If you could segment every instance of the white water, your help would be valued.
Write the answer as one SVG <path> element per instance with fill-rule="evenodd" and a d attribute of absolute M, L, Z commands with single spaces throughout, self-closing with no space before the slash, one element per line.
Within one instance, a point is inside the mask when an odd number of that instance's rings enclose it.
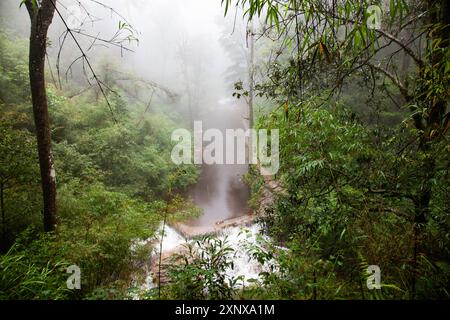
<path fill-rule="evenodd" d="M 180 235 L 176 230 L 171 227 L 167 225 L 166 225 L 164 229 L 164 235 L 162 243 L 162 252 L 164 253 L 173 250 L 177 247 L 186 243 L 187 239 Z M 162 230 L 163 226 L 161 225 L 159 229 L 157 234 L 160 235 L 157 237 L 158 241 L 156 245 L 153 252 L 156 254 L 159 254 L 160 247 L 161 241 L 160 241 L 162 233 Z"/>
<path fill-rule="evenodd" d="M 265 241 L 270 240 L 265 236 L 260 235 L 260 227 L 256 223 L 248 227 L 230 227 L 222 230 L 216 237 L 222 240 L 227 239 L 227 245 L 233 248 L 234 252 L 230 257 L 234 263 L 234 268 L 226 271 L 227 278 L 240 276 L 244 276 L 244 281 L 239 281 L 238 286 L 246 286 L 250 284 L 249 279 L 260 279 L 259 274 L 260 272 L 269 270 L 269 263 L 262 265 L 251 256 L 249 249 L 257 246 L 261 247 Z M 185 238 L 170 226 L 166 225 L 163 239 L 162 252 L 165 253 L 173 251 L 178 247 L 186 244 L 189 240 Z M 156 237 L 140 243 L 141 244 L 150 242 L 154 243 L 152 251 L 152 259 L 156 259 L 159 255 L 160 243 L 160 239 L 162 228 L 162 224 Z M 147 273 L 145 282 L 139 287 L 142 292 L 157 287 L 157 283 L 152 280 L 155 278 L 150 269 Z"/>
<path fill-rule="evenodd" d="M 250 251 L 252 247 L 261 247 L 263 240 L 268 240 L 267 237 L 261 235 L 259 225 L 255 224 L 248 227 L 233 227 L 224 229 L 221 238 L 227 237 L 229 245 L 235 250 L 234 263 L 234 269 L 227 270 L 227 276 L 231 277 L 244 276 L 244 286 L 249 284 L 248 279 L 259 279 L 259 273 L 263 271 L 267 271 L 267 265 L 262 265 L 255 259 L 251 255 Z"/>
<path fill-rule="evenodd" d="M 173 250 L 177 247 L 187 243 L 188 240 L 181 235 L 175 230 L 169 226 L 167 224 L 164 229 L 164 235 L 162 243 L 162 253 L 168 252 Z M 157 232 L 156 231 L 156 236 L 139 242 L 136 244 L 141 245 L 150 243 L 154 243 L 153 248 L 152 246 L 150 261 L 158 257 L 161 246 L 161 239 L 163 228 L 163 224 L 161 224 Z M 140 291 L 146 291 L 152 289 L 158 285 L 154 282 L 154 276 L 148 267 L 146 273 L 145 281 L 140 287 Z M 135 295 L 133 298 L 137 298 Z"/>

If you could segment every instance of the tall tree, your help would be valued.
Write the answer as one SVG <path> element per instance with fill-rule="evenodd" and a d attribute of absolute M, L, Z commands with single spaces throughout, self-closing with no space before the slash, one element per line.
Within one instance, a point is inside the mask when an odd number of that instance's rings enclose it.
<path fill-rule="evenodd" d="M 255 84 L 254 77 L 255 73 L 254 62 L 254 43 L 255 41 L 254 36 L 254 32 L 253 21 L 250 21 L 247 33 L 248 38 L 249 42 L 249 64 L 248 68 L 249 74 L 249 97 L 248 104 L 249 124 L 249 128 L 252 129 L 254 125 L 254 110 L 253 106 L 254 102 L 254 82 Z"/>
<path fill-rule="evenodd" d="M 22 0 L 21 5 L 25 4 L 29 15 L 31 24 L 29 48 L 29 72 L 32 101 L 38 149 L 44 207 L 44 231 L 55 231 L 57 219 L 56 190 L 56 174 L 54 166 L 51 145 L 51 135 L 45 81 L 45 61 L 48 29 L 56 12 L 61 19 L 66 29 L 63 34 L 65 38 L 69 33 L 81 53 L 81 59 L 91 73 L 103 96 L 115 122 L 117 121 L 106 94 L 106 89 L 94 71 L 91 64 L 74 33 L 80 34 L 90 39 L 94 38 L 106 45 L 112 45 L 118 47 L 122 50 L 130 50 L 123 45 L 125 41 L 129 43 L 137 40 L 133 35 L 134 28 L 113 8 L 106 5 L 99 1 L 92 1 L 97 5 L 107 10 L 112 14 L 120 18 L 119 23 L 119 29 L 111 39 L 104 39 L 88 34 L 81 33 L 76 29 L 70 29 L 56 6 L 56 0 Z M 87 16 L 91 17 L 83 3 L 78 2 L 79 6 L 86 12 Z M 122 38 L 123 32 L 130 33 Z M 95 22 L 91 19 L 87 19 L 91 23 Z M 57 64 L 59 66 L 59 55 Z"/>
<path fill-rule="evenodd" d="M 37 141 L 44 206 L 43 213 L 45 231 L 53 231 L 56 227 L 56 215 L 57 211 L 56 202 L 56 175 L 53 160 L 51 144 L 51 132 L 49 122 L 48 105 L 46 93 L 45 78 L 45 60 L 48 30 L 53 18 L 56 8 L 53 0 L 44 0 L 40 1 L 32 0 L 24 0 L 23 2 L 26 6 L 30 18 L 31 26 L 29 42 L 29 73 L 33 110 Z"/>

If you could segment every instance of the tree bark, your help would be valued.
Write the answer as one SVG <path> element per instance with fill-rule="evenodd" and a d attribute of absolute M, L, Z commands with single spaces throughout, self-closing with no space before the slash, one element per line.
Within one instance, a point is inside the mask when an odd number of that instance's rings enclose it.
<path fill-rule="evenodd" d="M 253 22 L 250 22 L 251 24 L 248 31 L 250 44 L 249 71 L 249 100 L 248 104 L 249 122 L 249 129 L 253 129 L 254 123 L 253 115 L 254 93 L 254 38 L 254 31 Z"/>
<path fill-rule="evenodd" d="M 56 227 L 56 180 L 51 147 L 51 132 L 49 122 L 48 107 L 45 82 L 45 59 L 48 29 L 52 21 L 55 10 L 55 5 L 53 0 L 43 0 L 40 5 L 33 4 L 31 0 L 25 2 L 30 17 L 31 25 L 29 48 L 29 73 L 33 110 L 37 141 L 41 178 L 44 208 L 43 212 L 44 228 L 45 231 L 54 231 Z"/>

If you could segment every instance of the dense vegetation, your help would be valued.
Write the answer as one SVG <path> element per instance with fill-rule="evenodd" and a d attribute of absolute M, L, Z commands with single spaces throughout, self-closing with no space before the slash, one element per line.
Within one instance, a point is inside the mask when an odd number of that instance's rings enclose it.
<path fill-rule="evenodd" d="M 254 248 L 253 257 L 270 265 L 275 257 L 278 272 L 262 273 L 262 285 L 235 291 L 235 297 L 294 299 L 448 299 L 450 279 L 449 251 L 449 149 L 448 145 L 450 65 L 449 28 L 449 7 L 446 1 L 381 1 L 377 3 L 382 9 L 378 26 L 370 26 L 373 17 L 366 9 L 373 3 L 364 1 L 284 1 L 239 1 L 224 0 L 225 13 L 242 7 L 247 20 L 263 20 L 257 32 L 249 28 L 248 32 L 258 34 L 262 43 L 258 62 L 250 66 L 250 72 L 262 74 L 257 84 L 237 82 L 235 97 L 249 97 L 254 93 L 274 105 L 257 112 L 257 128 L 280 129 L 280 170 L 275 177 L 286 191 L 279 194 L 275 203 L 260 219 L 269 235 L 288 251 L 267 245 Z M 368 290 L 366 283 L 368 265 L 379 265 L 382 279 L 381 290 Z M 248 180 L 252 182 L 252 204 L 258 208 L 263 182 L 257 170 L 251 170 Z"/>
<path fill-rule="evenodd" d="M 276 112 L 261 120 L 261 124 L 281 128 L 281 150 L 284 160 L 278 176 L 289 194 L 279 197 L 275 207 L 263 219 L 270 233 L 291 249 L 290 254 L 279 257 L 283 268 L 282 276 L 268 278 L 270 297 L 291 296 L 295 298 L 366 298 L 377 294 L 377 298 L 411 298 L 411 284 L 414 277 L 416 282 L 415 293 L 417 298 L 446 298 L 449 279 L 448 250 L 448 188 L 446 143 L 436 144 L 432 150 L 434 158 L 440 171 L 433 182 L 433 196 L 431 200 L 429 220 L 423 228 L 420 239 L 414 239 L 414 194 L 421 191 L 417 183 L 423 154 L 401 142 L 415 139 L 404 130 L 404 124 L 382 130 L 386 136 L 380 139 L 376 127 L 367 127 L 359 119 L 351 120 L 353 114 L 343 105 L 338 103 L 325 107 L 320 107 L 312 100 L 302 104 L 302 110 L 293 110 L 289 117 L 303 119 L 298 122 L 286 120 L 282 112 Z M 365 284 L 367 265 L 378 264 L 382 271 L 382 292 L 369 292 Z M 420 251 L 414 257 L 415 241 L 419 241 Z"/>
<path fill-rule="evenodd" d="M 148 261 L 148 246 L 134 246 L 134 250 L 129 249 L 137 240 L 151 238 L 166 212 L 166 202 L 172 201 L 171 194 L 182 191 L 196 180 L 198 170 L 192 166 L 175 166 L 170 160 L 171 143 L 169 134 L 175 127 L 176 116 L 156 111 L 144 114 L 143 106 L 132 100 L 125 101 L 121 97 L 111 94 L 112 106 L 120 118 L 120 126 L 114 123 L 104 101 L 93 93 L 69 98 L 68 94 L 49 84 L 47 90 L 50 105 L 54 153 L 58 182 L 58 228 L 56 233 L 42 233 L 42 197 L 39 182 L 39 173 L 28 85 L 26 39 L 12 40 L 11 34 L 0 32 L 0 58 L 1 78 L 0 109 L 0 178 L 2 198 L 2 254 L 0 262 L 1 277 L 0 284 L 1 299 L 123 298 L 138 276 L 141 264 Z M 67 290 L 66 267 L 75 264 L 83 271 L 81 290 Z M 174 210 L 169 219 L 182 219 L 190 205 L 177 199 L 178 210 Z"/>
<path fill-rule="evenodd" d="M 448 299 L 450 284 L 450 208 L 449 163 L 450 11 L 448 1 L 374 1 L 382 9 L 381 26 L 370 27 L 371 16 L 366 10 L 372 1 L 222 0 L 226 16 L 235 8 L 248 23 L 247 37 L 252 49 L 244 60 L 232 42 L 224 44 L 232 62 L 227 78 L 244 75 L 248 80 L 236 79 L 234 97 L 247 98 L 250 112 L 249 123 L 256 128 L 280 129 L 280 170 L 273 178 L 284 191 L 273 195 L 275 200 L 258 219 L 265 236 L 248 249 L 252 258 L 266 266 L 259 279 L 247 279 L 249 284 L 242 287 L 242 277 L 227 277 L 227 270 L 233 267 L 234 251 L 225 240 L 207 236 L 199 239 L 174 257 L 167 271 L 170 282 L 156 295 L 156 287 L 142 296 L 147 298 L 184 299 Z M 153 237 L 162 220 L 178 221 L 198 212 L 191 203 L 180 196 L 197 180 L 199 169 L 193 165 L 174 165 L 170 159 L 172 130 L 181 126 L 189 128 L 196 99 L 189 97 L 190 119 L 173 105 L 178 96 L 167 89 L 159 87 L 166 99 L 155 100 L 150 111 L 141 101 L 152 101 L 154 91 L 144 93 L 144 98 L 132 94 L 142 89 L 128 72 L 129 84 L 120 86 L 112 80 L 111 64 L 97 62 L 96 67 L 104 73 L 106 93 L 93 87 L 83 92 L 83 74 L 73 76 L 70 90 L 61 88 L 49 69 L 45 73 L 50 122 L 51 145 L 57 176 L 57 215 L 43 205 L 42 176 L 52 176 L 38 159 L 39 137 L 30 106 L 37 104 L 30 93 L 28 39 L 5 28 L 0 34 L 0 171 L 1 213 L 0 299 L 112 299 L 129 298 L 129 289 L 140 279 L 151 248 L 138 242 Z M 259 212 L 265 184 L 257 166 L 251 166 L 247 177 L 252 193 L 249 205 Z M 75 263 L 83 272 L 81 290 L 68 290 L 66 268 Z M 368 265 L 378 265 L 381 271 L 381 290 L 369 290 L 366 284 Z M 56 225 L 45 223 L 48 214 L 57 218 Z M 102 53 L 103 61 L 114 61 L 107 53 Z M 32 1 L 24 1 L 33 13 Z"/>

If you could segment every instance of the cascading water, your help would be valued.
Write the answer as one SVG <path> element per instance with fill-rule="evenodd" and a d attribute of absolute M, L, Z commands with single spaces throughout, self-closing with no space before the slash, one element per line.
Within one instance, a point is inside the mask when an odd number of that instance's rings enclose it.
<path fill-rule="evenodd" d="M 243 175 L 248 171 L 248 166 L 244 164 L 215 164 L 203 166 L 201 175 L 197 183 L 190 192 L 190 196 L 199 207 L 203 209 L 203 215 L 183 224 L 183 229 L 188 236 L 196 236 L 200 234 L 192 232 L 193 228 L 197 230 L 205 230 L 204 233 L 214 232 L 217 237 L 222 240 L 227 239 L 227 245 L 233 249 L 234 253 L 233 257 L 234 267 L 226 271 L 226 277 L 233 277 L 243 276 L 244 280 L 238 284 L 247 285 L 249 279 L 258 279 L 260 271 L 267 271 L 268 266 L 260 264 L 257 260 L 252 258 L 250 248 L 260 245 L 259 238 L 263 237 L 259 225 L 254 223 L 248 226 L 248 221 L 244 219 L 239 220 L 231 226 L 225 225 L 217 230 L 215 226 L 225 220 L 240 217 L 244 218 L 249 214 L 247 204 L 249 193 L 248 187 L 243 181 Z M 203 130 L 210 128 L 219 129 L 225 137 L 225 129 L 245 128 L 246 106 L 234 103 L 229 99 L 221 99 L 218 107 L 203 115 Z M 180 234 L 173 226 L 165 225 L 162 245 L 162 256 L 167 256 L 178 252 L 189 240 Z M 162 225 L 158 237 L 150 240 L 153 245 L 151 260 L 155 263 L 159 258 L 160 243 L 162 232 Z M 154 271 L 149 270 L 145 284 L 140 287 L 144 290 L 148 290 L 157 286 L 157 279 Z M 228 143 L 234 143 L 234 141 L 225 141 L 224 152 Z"/>
<path fill-rule="evenodd" d="M 243 177 L 248 171 L 248 164 L 204 164 L 198 182 L 193 187 L 190 192 L 190 196 L 197 205 L 203 209 L 203 215 L 196 219 L 190 220 L 187 224 L 193 226 L 201 226 L 210 225 L 222 220 L 245 215 L 248 213 L 247 204 L 249 193 L 249 187 L 243 182 Z M 225 139 L 227 129 L 245 129 L 246 106 L 235 102 L 234 105 L 230 99 L 221 99 L 216 107 L 203 113 L 200 117 L 202 122 L 202 128 L 204 132 L 209 129 L 214 129 L 221 132 L 224 140 L 222 152 L 225 158 L 227 150 L 232 149 L 236 159 L 237 149 L 237 143 L 233 140 Z M 204 142 L 203 147 L 210 143 Z M 225 159 L 221 160 L 225 163 Z"/>
<path fill-rule="evenodd" d="M 259 238 L 262 237 L 265 241 L 268 238 L 260 235 L 260 228 L 258 224 L 254 224 L 247 227 L 238 226 L 236 227 L 229 227 L 222 230 L 216 236 L 218 239 L 225 240 L 228 246 L 232 248 L 234 252 L 232 257 L 234 264 L 234 268 L 226 270 L 226 275 L 228 278 L 242 276 L 245 278 L 237 285 L 248 285 L 250 279 L 259 279 L 259 273 L 268 270 L 269 265 L 262 265 L 251 256 L 251 248 L 260 245 Z M 181 250 L 182 246 L 195 240 L 188 240 L 178 233 L 175 229 L 168 225 L 165 225 L 162 249 L 162 255 L 174 253 Z M 156 275 L 149 269 L 145 282 L 140 289 L 144 291 L 157 287 Z M 162 224 L 158 232 L 159 236 L 151 240 L 153 244 L 154 242 L 151 260 L 159 258 L 160 243 L 162 232 Z"/>
<path fill-rule="evenodd" d="M 267 265 L 262 265 L 251 256 L 251 248 L 260 245 L 258 237 L 263 237 L 267 241 L 267 237 L 261 236 L 261 231 L 258 224 L 254 224 L 245 228 L 234 227 L 228 228 L 223 230 L 223 236 L 226 236 L 229 241 L 230 247 L 234 249 L 235 253 L 234 260 L 234 268 L 227 271 L 227 276 L 230 277 L 244 276 L 244 284 L 247 285 L 249 279 L 259 279 L 259 273 L 263 271 L 267 271 Z"/>

